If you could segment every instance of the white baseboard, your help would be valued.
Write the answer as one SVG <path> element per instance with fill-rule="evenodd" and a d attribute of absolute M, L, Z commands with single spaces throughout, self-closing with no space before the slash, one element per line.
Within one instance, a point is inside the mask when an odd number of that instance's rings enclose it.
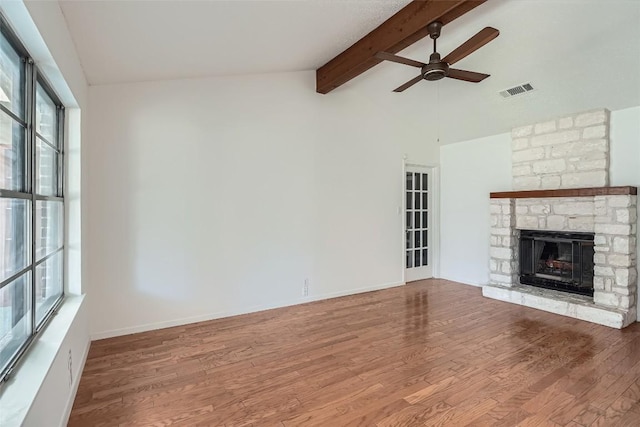
<path fill-rule="evenodd" d="M 463 279 L 452 277 L 441 277 L 441 279 L 455 282 L 476 287 L 481 287 L 487 285 L 485 284 L 481 284 L 477 282 L 471 282 L 465 279 Z"/>
<path fill-rule="evenodd" d="M 239 315 L 258 312 L 272 309 L 285 307 L 317 301 L 368 292 L 390 288 L 405 285 L 405 282 L 395 282 L 389 283 L 317 295 L 306 297 L 302 297 L 287 301 L 282 301 L 278 303 L 254 306 L 250 308 L 225 311 L 196 316 L 140 325 L 94 333 L 91 334 L 91 341 L 119 336 L 178 326 Z"/>

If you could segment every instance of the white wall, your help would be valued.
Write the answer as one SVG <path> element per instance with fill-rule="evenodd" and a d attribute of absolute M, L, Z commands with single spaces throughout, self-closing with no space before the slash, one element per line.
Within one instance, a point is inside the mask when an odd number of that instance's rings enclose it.
<path fill-rule="evenodd" d="M 636 107 L 612 112 L 610 127 L 610 184 L 614 186 L 631 185 L 636 186 L 640 186 L 640 107 Z"/>
<path fill-rule="evenodd" d="M 441 174 L 441 265 L 441 277 L 463 283 L 478 285 L 489 282 L 489 192 L 511 190 L 511 137 L 509 133 L 454 144 L 442 146 L 440 150 Z"/>
<path fill-rule="evenodd" d="M 489 247 L 488 243 L 489 217 L 489 192 L 511 191 L 511 137 L 509 133 L 443 146 L 440 150 L 441 172 L 441 277 L 473 285 L 483 285 L 488 283 Z M 640 186 L 640 106 L 628 109 L 613 111 L 611 115 L 610 140 L 610 184 Z"/>
<path fill-rule="evenodd" d="M 87 117 L 87 98 L 88 86 L 62 13 L 57 2 L 32 2 L 10 1 L 0 3 L 0 9 L 67 108 L 67 138 L 65 142 L 66 162 L 66 201 L 65 205 L 67 237 L 65 251 L 65 292 L 68 298 L 12 375 L 12 379 L 0 391 L 0 424 L 4 427 L 19 425 L 32 426 L 49 425 L 53 426 L 66 424 L 89 346 L 88 315 L 84 298 L 80 294 L 85 293 L 87 281 L 83 279 L 82 263 L 85 262 L 81 216 L 87 204 L 81 197 L 81 185 L 86 184 L 86 172 L 81 169 L 82 142 L 86 143 L 86 128 L 81 119 Z"/>
<path fill-rule="evenodd" d="M 91 236 L 90 261 L 92 337 L 104 337 L 274 307 L 402 283 L 402 237 L 400 208 L 402 197 L 402 160 L 405 153 L 411 163 L 437 163 L 438 150 L 423 140 L 418 110 L 387 90 L 363 91 L 364 95 L 347 88 L 325 96 L 315 93 L 314 72 L 273 74 L 90 87 L 90 204 L 89 231 Z M 309 298 L 301 297 L 305 277 L 310 279 Z"/>

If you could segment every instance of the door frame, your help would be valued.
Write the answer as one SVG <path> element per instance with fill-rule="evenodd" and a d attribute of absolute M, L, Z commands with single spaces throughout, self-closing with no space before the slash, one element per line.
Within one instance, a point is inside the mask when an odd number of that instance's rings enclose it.
<path fill-rule="evenodd" d="M 402 282 L 406 284 L 406 269 L 405 265 L 406 249 L 406 216 L 405 212 L 406 202 L 406 173 L 408 168 L 412 168 L 425 169 L 432 177 L 430 190 L 431 194 L 431 227 L 430 231 L 431 239 L 431 246 L 430 250 L 431 254 L 432 272 L 433 278 L 440 278 L 440 170 L 439 165 L 427 163 L 422 164 L 410 162 L 405 158 L 402 162 L 401 187 L 401 204 L 398 211 L 401 217 L 401 224 L 400 235 L 401 247 L 400 256 L 402 272 L 401 271 Z"/>

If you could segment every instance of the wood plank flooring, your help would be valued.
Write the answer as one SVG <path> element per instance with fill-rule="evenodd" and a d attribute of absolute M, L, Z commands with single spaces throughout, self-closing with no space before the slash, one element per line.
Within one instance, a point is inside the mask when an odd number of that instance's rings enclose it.
<path fill-rule="evenodd" d="M 620 331 L 482 297 L 478 288 L 440 280 L 428 280 L 397 288 L 93 342 L 70 418 L 69 426 L 380 426 L 640 426 L 640 323 Z"/>

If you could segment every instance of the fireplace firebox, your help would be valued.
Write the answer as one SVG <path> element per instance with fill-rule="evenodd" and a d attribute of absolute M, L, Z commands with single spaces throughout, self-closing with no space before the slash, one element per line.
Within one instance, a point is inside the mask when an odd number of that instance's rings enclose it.
<path fill-rule="evenodd" d="M 539 287 L 552 289 L 584 295 L 593 296 L 594 259 L 594 233 L 563 232 L 520 230 L 520 283 Z"/>

